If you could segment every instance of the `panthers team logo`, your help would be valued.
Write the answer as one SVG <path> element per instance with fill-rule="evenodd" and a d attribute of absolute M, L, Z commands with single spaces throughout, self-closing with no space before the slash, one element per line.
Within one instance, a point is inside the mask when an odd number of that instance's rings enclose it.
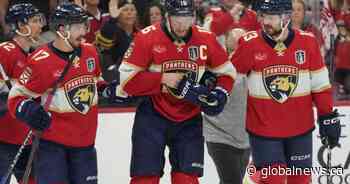
<path fill-rule="evenodd" d="M 283 65 L 274 65 L 276 66 L 271 66 L 263 69 L 263 82 L 266 90 L 270 96 L 272 98 L 278 102 L 280 103 L 284 103 L 288 98 L 288 97 L 292 95 L 296 88 L 298 83 L 298 68 L 293 66 Z"/>
<path fill-rule="evenodd" d="M 162 72 L 165 73 L 181 73 L 185 76 L 194 81 L 197 81 L 198 73 L 198 64 L 194 62 L 186 60 L 170 60 L 172 61 L 168 61 L 162 64 Z M 181 94 L 181 92 L 174 88 L 173 88 L 166 86 L 166 90 L 175 97 L 179 99 L 182 99 L 183 97 Z"/>
<path fill-rule="evenodd" d="M 65 91 L 65 93 L 69 102 L 69 103 L 74 110 L 84 115 L 88 113 L 92 104 L 93 100 L 95 96 L 95 85 L 94 80 L 92 76 L 81 76 L 79 77 L 71 80 L 64 85 Z"/>

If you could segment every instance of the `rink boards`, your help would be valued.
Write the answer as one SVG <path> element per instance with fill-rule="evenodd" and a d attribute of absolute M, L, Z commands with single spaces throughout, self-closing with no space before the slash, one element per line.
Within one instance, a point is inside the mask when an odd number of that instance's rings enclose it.
<path fill-rule="evenodd" d="M 129 166 L 131 150 L 131 132 L 134 114 L 132 109 L 124 109 L 120 110 L 112 109 L 102 109 L 99 118 L 99 126 L 96 144 L 98 150 L 99 178 L 101 184 L 118 182 L 116 183 L 126 184 L 129 180 Z M 346 104 L 337 107 L 340 113 L 346 115 L 345 117 L 341 117 L 342 128 L 342 136 L 340 140 L 342 147 L 333 149 L 332 154 L 332 166 L 339 166 L 344 168 L 344 174 L 340 176 L 333 176 L 332 179 L 334 184 L 350 184 L 350 171 L 349 167 L 350 161 L 350 141 L 349 137 L 350 131 L 350 107 Z M 326 162 L 327 151 L 321 145 L 318 135 L 318 130 L 314 130 L 314 144 L 313 148 L 314 152 L 313 158 L 314 162 L 314 167 L 318 167 Z M 201 184 L 218 184 L 218 179 L 215 168 L 207 153 L 205 153 L 205 160 L 204 177 L 201 178 Z M 165 167 L 165 174 L 162 179 L 161 184 L 170 184 L 169 174 L 169 164 L 167 163 Z M 326 176 L 321 176 L 313 175 L 313 183 L 318 184 L 326 184 Z M 246 184 L 254 183 L 247 178 Z"/>

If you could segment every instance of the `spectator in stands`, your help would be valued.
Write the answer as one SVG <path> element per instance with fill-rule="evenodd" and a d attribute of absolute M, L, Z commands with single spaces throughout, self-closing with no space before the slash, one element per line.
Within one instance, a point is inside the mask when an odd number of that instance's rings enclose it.
<path fill-rule="evenodd" d="M 144 17 L 144 22 L 143 22 L 145 26 L 148 26 L 154 24 L 163 20 L 164 16 L 164 12 L 163 7 L 159 2 L 155 1 L 154 0 L 147 8 Z"/>
<path fill-rule="evenodd" d="M 210 9 L 208 14 L 206 15 L 204 25 L 203 25 L 206 29 L 211 31 L 215 33 L 218 37 L 217 38 L 220 43 L 224 46 L 225 42 L 225 34 L 234 28 L 242 28 L 246 31 L 251 31 L 260 29 L 260 25 L 257 21 L 256 13 L 252 10 L 245 7 L 241 1 L 237 0 L 220 0 L 220 7 L 214 7 Z"/>
<path fill-rule="evenodd" d="M 245 129 L 246 112 L 247 104 L 247 77 L 241 74 L 237 74 L 232 92 L 229 98 L 227 105 L 222 113 L 216 116 L 203 115 L 203 134 L 205 138 L 209 154 L 215 164 L 220 180 L 220 184 L 229 184 L 227 183 L 241 184 L 245 173 L 246 167 L 248 163 L 250 154 L 250 148 L 248 136 Z M 221 7 L 217 8 L 212 8 L 206 19 L 205 27 L 209 30 L 217 33 L 217 39 L 221 41 L 222 45 L 230 55 L 234 51 L 238 43 L 238 39 L 247 31 L 255 31 L 261 28 L 255 12 L 247 8 L 241 1 L 235 0 L 221 0 Z M 204 81 L 206 84 L 211 82 Z"/>
<path fill-rule="evenodd" d="M 85 0 L 84 8 L 85 8 L 88 13 L 89 17 L 88 19 L 90 24 L 90 29 L 89 31 L 85 36 L 87 42 L 92 43 L 95 41 L 95 37 L 98 31 L 99 31 L 103 24 L 109 20 L 109 14 L 104 12 L 98 7 L 100 0 Z"/>
<path fill-rule="evenodd" d="M 345 99 L 349 99 L 350 95 L 350 41 L 350 19 L 345 19 L 345 16 L 343 19 L 339 19 L 337 22 L 338 30 L 339 28 L 339 33 L 336 46 L 335 61 L 336 68 L 335 71 L 335 80 L 337 83 L 337 98 L 340 100 Z"/>
<path fill-rule="evenodd" d="M 304 1 L 305 0 L 292 0 L 292 15 L 291 19 L 292 27 L 296 29 L 300 29 L 304 31 L 313 33 L 316 37 L 320 45 L 321 51 L 322 56 L 325 56 L 324 41 L 322 37 L 322 34 L 316 26 L 311 23 L 311 18 L 306 15 L 306 5 Z"/>
<path fill-rule="evenodd" d="M 111 0 L 109 4 L 110 14 L 111 18 L 103 25 L 99 33 L 97 33 L 96 39 L 96 43 L 102 50 L 103 61 L 101 66 L 104 79 L 108 82 L 115 81 L 119 81 L 119 75 L 118 68 L 120 64 L 122 57 L 129 46 L 134 36 L 138 29 L 136 25 L 137 23 L 137 13 L 135 5 L 132 1 L 124 0 L 116 1 L 118 0 Z"/>
<path fill-rule="evenodd" d="M 109 83 L 113 82 L 114 83 L 119 84 L 120 79 L 118 69 L 124 54 L 128 48 L 133 39 L 134 35 L 138 32 L 137 21 L 137 11 L 135 5 L 133 1 L 127 0 L 110 0 L 109 5 L 110 19 L 105 23 L 97 34 L 96 37 L 95 43 L 100 50 L 101 54 L 101 63 L 102 75 L 105 81 Z M 137 100 L 131 99 L 126 99 L 121 98 L 111 102 L 106 96 L 102 95 L 99 99 L 99 105 L 110 105 L 125 106 L 136 105 Z"/>

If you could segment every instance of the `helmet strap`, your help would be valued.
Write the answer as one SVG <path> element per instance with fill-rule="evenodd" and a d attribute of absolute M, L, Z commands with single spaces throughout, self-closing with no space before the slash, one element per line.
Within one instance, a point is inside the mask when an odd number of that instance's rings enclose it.
<path fill-rule="evenodd" d="M 15 32 L 16 34 L 23 37 L 27 37 L 33 44 L 37 44 L 38 42 L 38 41 L 34 39 L 31 35 L 32 31 L 29 25 L 25 25 L 26 30 L 27 29 L 26 33 L 23 33 L 18 30 L 20 29 L 16 29 Z"/>
<path fill-rule="evenodd" d="M 60 31 L 56 31 L 57 35 L 62 39 L 63 39 L 66 45 L 73 50 L 75 49 L 73 47 L 69 40 L 71 33 L 70 35 L 70 31 L 65 30 L 66 34 L 66 36 L 61 33 Z"/>
<path fill-rule="evenodd" d="M 288 20 L 287 23 L 284 24 L 283 18 L 282 16 L 281 25 L 282 30 L 281 32 L 277 38 L 274 40 L 278 42 L 281 41 L 282 41 L 283 37 L 286 33 L 286 32 L 288 29 L 289 25 L 291 21 L 291 19 Z"/>

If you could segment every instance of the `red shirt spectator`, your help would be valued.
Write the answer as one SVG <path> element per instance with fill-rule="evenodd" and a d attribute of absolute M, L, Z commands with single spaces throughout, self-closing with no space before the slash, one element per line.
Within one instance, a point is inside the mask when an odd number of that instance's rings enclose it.
<path fill-rule="evenodd" d="M 85 38 L 88 43 L 93 43 L 95 41 L 95 37 L 97 33 L 100 29 L 104 23 L 108 21 L 110 17 L 108 13 L 102 13 L 99 11 L 97 16 L 93 16 L 92 14 L 89 14 L 89 18 L 88 19 L 90 24 L 90 28 L 89 32 L 85 35 Z"/>

